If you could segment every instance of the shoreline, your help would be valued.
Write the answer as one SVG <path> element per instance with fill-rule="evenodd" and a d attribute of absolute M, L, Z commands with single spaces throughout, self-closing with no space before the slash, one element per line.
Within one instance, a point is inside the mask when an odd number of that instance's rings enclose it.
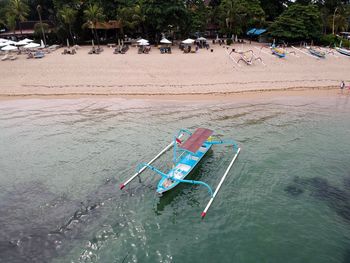
<path fill-rule="evenodd" d="M 321 97 L 339 95 L 350 95 L 350 91 L 346 90 L 341 94 L 338 87 L 329 86 L 327 87 L 306 87 L 271 89 L 248 90 L 244 90 L 225 92 L 215 92 L 199 93 L 201 92 L 167 93 L 72 93 L 67 93 L 31 94 L 0 94 L 0 101 L 9 100 L 38 99 L 67 99 L 90 98 L 114 98 L 135 99 L 158 100 L 187 100 L 185 101 L 198 100 L 214 101 L 223 100 L 230 100 L 234 98 L 242 98 L 247 99 L 283 97 L 303 96 L 307 97 L 314 96 Z"/>

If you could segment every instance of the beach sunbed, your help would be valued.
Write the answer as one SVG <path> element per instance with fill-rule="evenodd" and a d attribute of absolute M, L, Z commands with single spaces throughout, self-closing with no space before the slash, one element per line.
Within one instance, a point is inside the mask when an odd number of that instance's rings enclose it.
<path fill-rule="evenodd" d="M 126 45 L 125 46 L 124 45 L 120 51 L 121 54 L 125 54 L 129 49 L 129 47 L 130 46 Z"/>
<path fill-rule="evenodd" d="M 38 59 L 41 58 L 45 57 L 45 56 L 44 52 L 40 51 L 38 51 L 34 53 L 34 58 Z"/>
<path fill-rule="evenodd" d="M 34 54 L 31 52 L 30 51 L 27 55 L 27 59 L 30 59 L 34 58 Z"/>
<path fill-rule="evenodd" d="M 1 61 L 4 61 L 9 59 L 9 55 L 7 53 L 5 56 L 1 58 Z"/>

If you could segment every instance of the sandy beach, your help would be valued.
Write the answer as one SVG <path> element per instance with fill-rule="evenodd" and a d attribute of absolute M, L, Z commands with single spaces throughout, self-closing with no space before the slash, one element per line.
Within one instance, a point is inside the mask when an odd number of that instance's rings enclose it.
<path fill-rule="evenodd" d="M 340 81 L 344 80 L 349 86 L 350 79 L 349 70 L 350 58 L 337 54 L 330 54 L 324 59 L 320 59 L 298 52 L 288 54 L 286 58 L 280 59 L 270 54 L 270 49 L 264 48 L 260 53 L 258 44 L 230 45 L 229 50 L 233 48 L 237 50 L 253 50 L 255 54 L 262 58 L 263 63 L 256 61 L 252 66 L 241 63 L 237 64 L 228 55 L 226 49 L 222 46 L 216 45 L 212 46 L 213 52 L 204 49 L 194 54 L 183 54 L 177 47 L 173 47 L 173 54 L 161 54 L 157 48 L 153 47 L 150 54 L 137 54 L 137 48 L 132 48 L 124 55 L 113 55 L 113 49 L 105 47 L 101 55 L 88 55 L 89 47 L 83 47 L 77 51 L 77 55 L 62 55 L 63 47 L 47 55 L 42 59 L 27 59 L 24 54 L 14 61 L 0 61 L 1 69 L 0 97 L 41 96 L 79 96 L 90 95 L 141 96 L 194 95 L 223 95 L 247 92 L 251 93 L 256 91 L 322 89 L 338 89 Z M 233 54 L 232 58 L 239 59 L 239 54 Z M 289 51 L 296 51 L 290 47 Z"/>

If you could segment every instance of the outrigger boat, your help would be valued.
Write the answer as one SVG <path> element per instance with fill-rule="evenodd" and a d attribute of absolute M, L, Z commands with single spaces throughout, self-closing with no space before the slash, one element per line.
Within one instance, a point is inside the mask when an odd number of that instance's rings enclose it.
<path fill-rule="evenodd" d="M 322 51 L 316 49 L 312 47 L 307 47 L 308 51 L 309 49 L 310 54 L 311 54 L 317 57 L 321 58 L 325 58 L 326 53 Z"/>
<path fill-rule="evenodd" d="M 286 52 L 284 50 L 277 48 L 274 46 L 271 47 L 272 54 L 273 54 L 279 57 L 280 58 L 284 58 L 286 56 Z"/>
<path fill-rule="evenodd" d="M 122 189 L 134 179 L 137 177 L 147 168 L 162 176 L 158 184 L 156 192 L 162 194 L 174 188 L 180 183 L 185 183 L 201 185 L 207 188 L 211 197 L 207 205 L 201 215 L 202 218 L 204 218 L 213 201 L 221 187 L 226 177 L 233 165 L 240 151 L 240 149 L 235 141 L 231 140 L 223 140 L 219 137 L 213 134 L 212 130 L 203 128 L 197 128 L 194 133 L 182 128 L 176 135 L 171 143 L 149 162 L 138 165 L 137 172 L 129 179 L 120 185 L 120 189 Z M 232 145 L 234 154 L 233 158 L 230 163 L 214 192 L 213 192 L 211 188 L 206 182 L 184 179 L 189 175 L 212 146 L 218 144 L 225 144 Z M 169 171 L 165 173 L 150 165 L 173 146 L 173 167 Z M 189 137 L 183 141 L 181 137 Z"/>
<path fill-rule="evenodd" d="M 336 47 L 334 48 L 341 54 L 348 56 L 350 56 L 350 50 L 344 48 Z"/>

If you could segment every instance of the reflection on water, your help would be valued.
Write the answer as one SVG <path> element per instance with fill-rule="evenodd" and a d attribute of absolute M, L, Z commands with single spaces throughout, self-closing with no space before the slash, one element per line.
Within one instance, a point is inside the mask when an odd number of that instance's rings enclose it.
<path fill-rule="evenodd" d="M 232 101 L 152 101 L 136 99 L 98 98 L 55 100 L 30 99 L 0 102 L 0 209 L 0 261 L 11 262 L 216 262 L 219 256 L 221 262 L 347 262 L 350 230 L 349 222 L 350 156 L 350 105 L 346 96 L 336 96 L 332 98 L 306 98 L 296 97 Z M 206 219 L 201 222 L 200 214 L 209 198 L 207 191 L 199 186 L 182 185 L 162 197 L 155 195 L 156 184 L 160 178 L 148 171 L 120 192 L 117 186 L 134 173 L 138 163 L 149 160 L 169 143 L 175 131 L 184 128 L 208 127 L 225 137 L 236 139 L 242 148 L 242 152 L 229 175 Z M 192 174 L 193 179 L 202 180 L 215 187 L 232 157 L 228 148 L 216 145 Z M 154 164 L 164 172 L 171 167 L 171 151 Z"/>

